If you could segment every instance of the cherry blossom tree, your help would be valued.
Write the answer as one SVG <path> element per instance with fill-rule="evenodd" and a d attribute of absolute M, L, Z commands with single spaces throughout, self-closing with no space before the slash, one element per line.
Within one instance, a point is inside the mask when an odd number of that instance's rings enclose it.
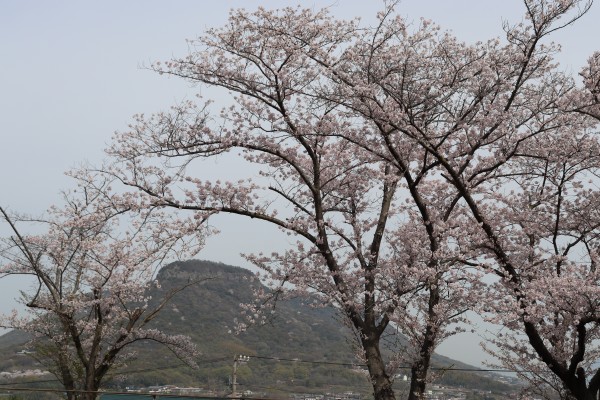
<path fill-rule="evenodd" d="M 31 337 L 32 354 L 50 370 L 65 387 L 68 399 L 95 399 L 108 371 L 135 355 L 130 346 L 139 341 L 153 341 L 166 346 L 179 358 L 194 367 L 197 351 L 187 336 L 162 333 L 149 325 L 170 299 L 185 287 L 169 292 L 164 298 L 151 301 L 147 290 L 160 283 L 153 280 L 157 268 L 171 253 L 185 256 L 196 251 L 205 231 L 201 226 L 202 221 L 175 220 L 162 210 L 127 210 L 116 208 L 110 201 L 118 199 L 117 195 L 110 197 L 107 186 L 96 183 L 104 191 L 80 190 L 83 194 L 70 194 L 65 196 L 65 206 L 50 209 L 47 217 L 35 219 L 18 216 L 0 207 L 1 219 L 13 230 L 13 235 L 0 241 L 0 275 L 30 275 L 35 286 L 33 291 L 23 292 L 21 301 L 29 312 L 25 317 L 16 312 L 1 319 L 1 326 L 27 332 Z M 28 236 L 22 231 L 28 227 L 44 233 Z"/>
<path fill-rule="evenodd" d="M 498 276 L 498 282 L 490 287 L 490 300 L 484 308 L 505 330 L 496 342 L 500 350 L 496 353 L 507 366 L 533 372 L 528 377 L 536 383 L 546 382 L 556 386 L 569 398 L 596 399 L 600 388 L 600 372 L 597 368 L 598 294 L 597 264 L 598 214 L 598 109 L 598 53 L 593 55 L 581 74 L 583 85 L 579 86 L 574 78 L 560 70 L 554 59 L 559 47 L 546 41 L 552 33 L 575 22 L 591 7 L 591 2 L 575 1 L 525 0 L 525 22 L 513 26 L 505 24 L 506 39 L 466 45 L 426 21 L 412 33 L 400 18 L 383 13 L 377 28 L 360 36 L 336 59 L 314 56 L 332 83 L 324 85 L 323 96 L 386 129 L 356 135 L 345 131 L 342 136 L 386 160 L 401 174 L 406 168 L 403 163 L 407 148 L 419 148 L 431 159 L 433 180 L 453 188 L 438 192 L 454 204 L 448 211 L 462 214 L 467 223 L 461 227 L 472 243 L 471 251 L 481 251 L 478 261 L 483 269 Z"/>
<path fill-rule="evenodd" d="M 459 232 L 464 222 L 463 214 L 449 212 L 457 206 L 438 193 L 451 187 L 427 176 L 439 164 L 424 151 L 407 143 L 401 159 L 390 161 L 349 137 L 386 134 L 388 126 L 360 116 L 327 95 L 331 81 L 322 77 L 322 66 L 341 55 L 363 30 L 355 22 L 335 21 L 328 13 L 290 8 L 276 11 L 232 12 L 227 26 L 209 31 L 192 44 L 189 56 L 154 65 L 157 71 L 229 91 L 235 104 L 216 113 L 210 111 L 211 104 L 198 105 L 188 101 L 165 112 L 147 117 L 139 115 L 128 131 L 117 134 L 108 152 L 111 160 L 95 173 L 135 189 L 136 201 L 151 207 L 167 207 L 190 212 L 202 219 L 225 213 L 270 224 L 298 240 L 294 247 L 267 255 L 248 255 L 248 259 L 263 270 L 263 277 L 273 290 L 247 310 L 248 322 L 257 322 L 264 318 L 265 302 L 283 295 L 305 295 L 338 308 L 356 334 L 362 359 L 366 362 L 376 399 L 393 399 L 393 372 L 401 363 L 411 366 L 411 399 L 424 397 L 431 355 L 440 341 L 458 330 L 450 324 L 461 321 L 462 315 L 475 302 L 472 289 L 478 281 L 467 237 Z M 202 160 L 218 157 L 225 153 L 245 159 L 248 164 L 258 166 L 259 174 L 235 182 L 202 179 Z M 386 363 L 381 354 L 382 337 L 388 329 L 396 329 L 408 337 L 409 345 L 402 348 Z"/>

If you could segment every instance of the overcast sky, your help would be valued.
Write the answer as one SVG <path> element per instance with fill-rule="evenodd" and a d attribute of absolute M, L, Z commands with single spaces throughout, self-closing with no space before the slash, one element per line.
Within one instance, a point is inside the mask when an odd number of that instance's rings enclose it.
<path fill-rule="evenodd" d="M 84 162 L 98 163 L 114 131 L 125 129 L 133 114 L 159 111 L 185 98 L 191 99 L 199 90 L 180 80 L 159 75 L 143 68 L 152 62 L 186 54 L 187 50 L 185 40 L 200 35 L 207 28 L 224 24 L 231 8 L 243 7 L 252 10 L 259 6 L 270 8 L 299 4 L 292 1 L 221 0 L 217 1 L 182 0 L 174 1 L 139 0 L 67 1 L 35 1 L 3 0 L 0 7 L 0 205 L 16 211 L 38 214 L 60 199 L 59 191 L 72 185 L 63 172 Z M 403 0 L 398 7 L 400 13 L 416 24 L 422 16 L 455 33 L 461 40 L 472 42 L 502 35 L 502 21 L 519 22 L 524 7 L 518 0 Z M 213 222 L 222 234 L 210 240 L 198 257 L 247 267 L 239 254 L 272 249 L 286 244 L 277 231 L 221 216 Z M 562 67 L 576 74 L 591 53 L 600 48 L 600 3 L 580 21 L 556 35 L 554 39 L 564 45 L 560 59 Z M 302 6 L 316 9 L 328 6 L 333 14 L 341 18 L 361 17 L 365 25 L 373 20 L 383 3 L 375 0 L 301 1 Z M 478 334 L 463 334 L 441 345 L 440 353 L 477 365 L 487 358 L 476 346 Z M 0 279 L 0 312 L 7 312 L 14 308 L 17 291 L 28 287 L 20 279 Z M 9 234 L 5 226 L 0 226 L 0 235 Z"/>

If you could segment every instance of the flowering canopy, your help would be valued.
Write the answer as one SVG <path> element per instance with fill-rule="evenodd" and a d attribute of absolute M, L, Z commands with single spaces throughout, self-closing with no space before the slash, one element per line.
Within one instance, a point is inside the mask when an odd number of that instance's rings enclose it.
<path fill-rule="evenodd" d="M 68 398 L 93 398 L 107 372 L 116 364 L 123 362 L 134 354 L 125 350 L 134 342 L 149 340 L 164 344 L 178 357 L 193 366 L 197 352 L 187 336 L 169 335 L 147 326 L 173 295 L 183 288 L 174 291 L 150 305 L 147 293 L 159 265 L 171 253 L 183 255 L 196 250 L 205 231 L 197 221 L 170 220 L 169 215 L 158 210 L 126 210 L 114 207 L 117 195 L 108 195 L 108 187 L 100 185 L 105 191 L 94 191 L 87 187 L 82 195 L 67 195 L 65 207 L 49 209 L 48 217 L 36 220 L 12 215 L 0 207 L 0 214 L 13 230 L 13 236 L 2 240 L 0 250 L 0 274 L 5 275 L 31 275 L 37 288 L 31 293 L 24 292 L 21 300 L 30 313 L 26 318 L 15 313 L 2 319 L 2 326 L 16 329 L 30 333 L 35 354 L 57 377 L 68 391 Z M 24 235 L 20 224 L 37 224 L 47 231 L 38 235 Z"/>

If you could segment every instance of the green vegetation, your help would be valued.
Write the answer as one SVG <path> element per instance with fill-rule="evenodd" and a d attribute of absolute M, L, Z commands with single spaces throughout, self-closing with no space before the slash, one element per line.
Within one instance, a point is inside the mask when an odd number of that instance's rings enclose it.
<path fill-rule="evenodd" d="M 220 393 L 227 392 L 232 372 L 234 354 L 279 358 L 283 360 L 253 358 L 238 368 L 239 390 L 283 396 L 292 392 L 340 392 L 353 391 L 368 396 L 372 390 L 365 372 L 351 364 L 357 362 L 353 352 L 351 332 L 341 322 L 332 308 L 308 308 L 298 299 L 279 302 L 276 315 L 266 324 L 249 327 L 247 332 L 238 335 L 232 334 L 235 319 L 240 317 L 240 304 L 252 302 L 254 276 L 247 270 L 218 263 L 194 260 L 171 264 L 160 271 L 157 278 L 161 284 L 160 292 L 165 292 L 202 277 L 212 277 L 173 297 L 169 310 L 158 315 L 155 325 L 168 332 L 190 335 L 202 353 L 196 370 L 186 367 L 164 348 L 150 344 L 136 346 L 137 358 L 118 369 L 107 383 L 108 388 L 142 387 L 168 385 L 187 387 L 200 387 Z M 16 333 L 10 333 L 0 338 L 0 354 L 6 354 L 0 364 L 0 369 L 37 368 L 29 356 L 15 354 L 23 348 L 24 338 Z M 477 374 L 453 371 L 444 373 L 438 383 L 469 388 L 507 392 L 511 387 Z M 436 355 L 435 365 L 464 367 L 467 365 Z M 292 359 L 348 363 L 341 365 L 288 361 Z M 396 383 L 400 393 L 405 382 L 398 379 Z M 162 298 L 161 293 L 149 293 L 154 298 Z M 42 380 L 52 378 L 47 374 Z"/>

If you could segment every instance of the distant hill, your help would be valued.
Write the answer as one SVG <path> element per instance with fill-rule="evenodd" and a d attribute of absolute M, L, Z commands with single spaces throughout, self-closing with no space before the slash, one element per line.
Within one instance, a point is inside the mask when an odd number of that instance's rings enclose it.
<path fill-rule="evenodd" d="M 190 335 L 203 354 L 198 360 L 199 369 L 195 370 L 185 367 L 166 350 L 156 345 L 146 344 L 137 347 L 138 358 L 121 369 L 120 376 L 110 381 L 112 386 L 147 386 L 158 385 L 201 386 L 221 393 L 226 391 L 235 353 L 255 357 L 239 368 L 238 378 L 241 390 L 251 390 L 256 393 L 316 392 L 329 391 L 353 391 L 368 394 L 371 390 L 366 375 L 357 368 L 338 363 L 355 363 L 351 331 L 344 325 L 332 307 L 312 308 L 303 305 L 301 299 L 281 301 L 273 318 L 267 324 L 252 326 L 247 332 L 237 335 L 231 333 L 235 319 L 240 317 L 240 304 L 252 302 L 253 288 L 260 284 L 249 270 L 208 261 L 191 260 L 167 265 L 160 270 L 157 279 L 162 286 L 149 294 L 156 300 L 166 293 L 191 281 L 207 278 L 176 295 L 169 306 L 154 322 L 156 327 L 168 332 Z M 16 332 L 10 332 L 0 337 L 0 371 L 13 369 L 28 363 L 28 357 L 15 354 L 22 349 L 27 338 Z M 484 388 L 488 390 L 509 391 L 511 387 L 479 374 L 451 372 L 438 381 L 466 387 Z M 436 355 L 433 362 L 437 366 L 469 367 L 463 363 Z M 399 389 L 405 384 L 402 379 L 398 379 Z"/>

